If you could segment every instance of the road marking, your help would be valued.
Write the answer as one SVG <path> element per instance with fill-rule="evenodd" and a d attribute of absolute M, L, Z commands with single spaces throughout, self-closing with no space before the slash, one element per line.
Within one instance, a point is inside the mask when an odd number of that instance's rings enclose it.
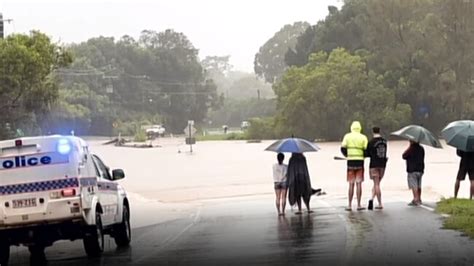
<path fill-rule="evenodd" d="M 355 231 L 352 227 L 350 222 L 345 215 L 344 215 L 339 211 L 340 210 L 328 202 L 318 198 L 318 202 L 330 209 L 336 212 L 336 216 L 343 221 L 343 223 L 346 233 L 345 242 L 346 255 L 344 261 L 346 262 L 343 264 L 348 264 L 353 256 L 356 247 L 354 243 L 355 240 L 357 236 Z"/>
<path fill-rule="evenodd" d="M 173 236 L 173 235 L 170 236 L 163 241 L 155 250 L 155 251 L 159 250 L 163 248 L 169 244 L 172 243 L 181 237 L 182 235 L 199 222 L 202 208 L 202 206 L 199 206 L 194 216 L 194 218 L 190 224 L 189 224 L 177 234 Z M 156 254 L 156 253 L 151 254 L 153 253 L 150 252 L 150 254 L 143 256 L 136 260 L 136 263 L 140 264 L 142 262 L 146 259 Z"/>
<path fill-rule="evenodd" d="M 198 209 L 192 222 L 176 235 L 170 239 L 165 240 L 165 242 L 161 245 L 163 246 L 166 244 L 168 244 L 173 242 L 180 238 L 184 233 L 190 229 L 190 228 L 198 223 L 200 219 L 200 215 L 202 207 L 201 205 Z"/>
<path fill-rule="evenodd" d="M 435 208 L 433 208 L 423 204 L 419 205 L 419 207 L 420 207 L 431 212 L 437 213 L 436 212 Z M 451 216 L 448 214 L 440 213 L 438 214 L 445 218 L 447 218 Z M 405 200 L 397 197 L 395 198 L 399 200 L 399 201 L 406 202 Z M 408 201 L 407 203 L 409 203 Z"/>

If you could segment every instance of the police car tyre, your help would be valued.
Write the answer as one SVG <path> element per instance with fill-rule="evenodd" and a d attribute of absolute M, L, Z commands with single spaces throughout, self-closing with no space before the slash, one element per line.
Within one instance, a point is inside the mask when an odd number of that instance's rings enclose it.
<path fill-rule="evenodd" d="M 89 257 L 100 257 L 104 249 L 104 240 L 103 229 L 102 225 L 101 216 L 99 212 L 96 212 L 96 225 L 91 228 L 89 232 L 85 235 L 83 241 L 84 247 L 86 252 Z"/>
<path fill-rule="evenodd" d="M 7 266 L 8 264 L 10 253 L 10 247 L 8 243 L 0 243 L 0 265 L 3 266 Z"/>
<path fill-rule="evenodd" d="M 130 217 L 130 213 L 128 205 L 124 205 L 123 208 L 123 218 L 121 223 L 115 226 L 114 231 L 114 236 L 115 242 L 118 247 L 124 247 L 129 246 L 129 245 L 131 241 L 131 234 Z"/>
<path fill-rule="evenodd" d="M 32 245 L 34 246 L 29 246 L 28 248 L 30 252 L 30 261 L 35 261 L 35 263 L 43 265 L 46 260 L 46 256 L 44 252 L 45 248 L 45 246 L 41 245 Z"/>

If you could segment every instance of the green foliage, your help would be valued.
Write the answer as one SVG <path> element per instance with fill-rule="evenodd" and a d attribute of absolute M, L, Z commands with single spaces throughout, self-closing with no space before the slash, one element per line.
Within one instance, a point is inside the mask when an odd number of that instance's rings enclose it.
<path fill-rule="evenodd" d="M 260 48 L 258 53 L 255 55 L 254 68 L 255 72 L 258 76 L 264 78 L 268 83 L 273 83 L 279 79 L 288 66 L 285 63 L 285 54 L 289 49 L 293 49 L 296 44 L 297 39 L 310 25 L 306 22 L 297 22 L 292 25 L 286 25 L 271 38 Z"/>
<path fill-rule="evenodd" d="M 275 130 L 275 119 L 271 117 L 266 117 L 268 118 L 254 118 L 250 119 L 250 126 L 247 130 L 247 135 L 248 139 L 260 139 L 258 140 L 267 139 L 274 139 L 279 137 Z"/>
<path fill-rule="evenodd" d="M 471 49 L 474 42 L 474 22 L 472 18 L 473 2 L 461 0 L 444 1 L 440 0 L 418 0 L 410 1 L 388 0 L 384 1 L 374 0 L 346 0 L 340 10 L 334 7 L 329 7 L 329 14 L 326 19 L 308 28 L 298 39 L 294 49 L 289 49 L 285 56 L 286 65 L 302 67 L 310 63 L 312 54 L 323 51 L 329 53 L 338 48 L 343 47 L 352 54 L 359 55 L 366 64 L 366 71 L 376 73 L 377 79 L 381 79 L 383 86 L 395 93 L 395 102 L 401 104 L 394 109 L 406 114 L 411 108 L 409 120 L 385 110 L 385 120 L 394 120 L 388 124 L 396 124 L 400 121 L 422 124 L 433 130 L 439 130 L 449 122 L 455 120 L 472 118 L 474 114 L 473 102 L 474 94 L 472 79 L 474 59 L 474 50 Z"/>
<path fill-rule="evenodd" d="M 472 238 L 474 238 L 474 201 L 466 199 L 444 199 L 437 203 L 437 212 L 442 213 L 449 214 L 450 216 L 444 220 L 444 228 L 458 230 L 462 231 L 468 235 Z"/>
<path fill-rule="evenodd" d="M 14 129 L 19 128 L 28 129 L 24 131 L 28 134 L 34 133 L 36 127 L 30 125 L 38 125 L 42 120 L 49 107 L 58 97 L 58 92 L 57 79 L 52 75 L 52 71 L 60 67 L 67 66 L 71 61 L 71 55 L 64 49 L 51 42 L 50 38 L 40 32 L 32 31 L 29 35 L 19 34 L 14 34 L 9 36 L 5 39 L 0 39 L 0 97 L 2 100 L 0 104 L 0 138 L 12 137 L 8 128 Z"/>
<path fill-rule="evenodd" d="M 134 141 L 137 142 L 145 142 L 147 140 L 147 136 L 145 130 L 141 129 L 138 125 L 136 128 L 136 132 L 134 136 Z"/>
<path fill-rule="evenodd" d="M 391 130 L 401 126 L 409 120 L 411 110 L 409 106 L 396 103 L 394 92 L 383 86 L 383 78 L 372 71 L 367 72 L 367 65 L 360 56 L 352 55 L 343 49 L 336 49 L 329 54 L 322 52 L 311 55 L 309 63 L 301 68 L 293 67 L 284 75 L 281 82 L 275 84 L 274 89 L 278 97 L 276 124 L 277 134 L 286 136 L 293 135 L 310 139 L 325 139 L 332 140 L 339 139 L 349 128 L 351 121 L 358 120 L 365 126 L 381 125 L 387 130 Z"/>
<path fill-rule="evenodd" d="M 69 92 L 72 96 L 65 99 L 53 110 L 52 117 L 60 117 L 65 115 L 60 112 L 67 109 L 68 121 L 62 120 L 54 126 L 54 131 L 69 125 L 86 134 L 108 135 L 114 132 L 112 126 L 116 121 L 132 122 L 142 118 L 151 121 L 153 117 L 160 116 L 168 132 L 179 133 L 189 120 L 195 120 L 198 124 L 205 119 L 210 109 L 219 106 L 221 99 L 217 92 L 216 86 L 212 80 L 206 79 L 206 74 L 197 57 L 198 51 L 184 34 L 170 30 L 159 32 L 144 30 L 137 41 L 127 35 L 118 40 L 108 37 L 93 38 L 83 43 L 72 45 L 71 49 L 77 58 L 69 68 L 59 69 L 58 74 L 63 80 L 62 91 L 80 90 L 76 92 Z"/>
<path fill-rule="evenodd" d="M 234 133 L 222 134 L 205 135 L 196 136 L 196 140 L 199 141 L 212 141 L 231 140 L 246 140 L 247 138 L 247 134 L 245 133 L 236 133 L 232 132 Z"/>

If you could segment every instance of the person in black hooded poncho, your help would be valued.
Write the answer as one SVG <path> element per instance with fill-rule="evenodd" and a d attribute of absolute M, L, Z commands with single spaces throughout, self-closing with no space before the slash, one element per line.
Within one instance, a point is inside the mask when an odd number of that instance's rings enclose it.
<path fill-rule="evenodd" d="M 293 153 L 289 161 L 287 174 L 288 178 L 288 184 L 289 190 L 288 197 L 290 205 L 294 206 L 296 203 L 298 206 L 298 214 L 301 213 L 301 202 L 302 198 L 308 212 L 312 212 L 310 209 L 310 199 L 312 194 L 314 193 L 311 187 L 311 183 L 306 161 L 306 159 L 303 154 L 299 153 Z"/>

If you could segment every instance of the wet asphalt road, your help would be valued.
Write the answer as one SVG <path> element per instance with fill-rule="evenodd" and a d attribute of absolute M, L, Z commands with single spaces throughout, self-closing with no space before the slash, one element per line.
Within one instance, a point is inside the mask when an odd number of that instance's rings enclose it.
<path fill-rule="evenodd" d="M 384 211 L 344 211 L 345 198 L 319 198 L 312 201 L 314 213 L 310 214 L 297 215 L 288 209 L 286 217 L 278 217 L 273 208 L 273 198 L 269 196 L 259 197 L 237 198 L 224 201 L 208 201 L 184 218 L 150 226 L 134 229 L 132 245 L 129 249 L 116 250 L 113 240 L 107 239 L 105 252 L 102 258 L 93 260 L 86 257 L 83 250 L 81 241 L 57 243 L 46 250 L 48 265 L 237 265 L 245 264 L 254 265 L 402 265 L 474 265 L 474 241 L 462 236 L 459 232 L 440 229 L 442 225 L 442 217 L 422 207 L 407 207 L 405 202 L 396 199 L 386 202 Z M 11 265 L 30 265 L 28 252 L 22 248 L 12 248 Z"/>

